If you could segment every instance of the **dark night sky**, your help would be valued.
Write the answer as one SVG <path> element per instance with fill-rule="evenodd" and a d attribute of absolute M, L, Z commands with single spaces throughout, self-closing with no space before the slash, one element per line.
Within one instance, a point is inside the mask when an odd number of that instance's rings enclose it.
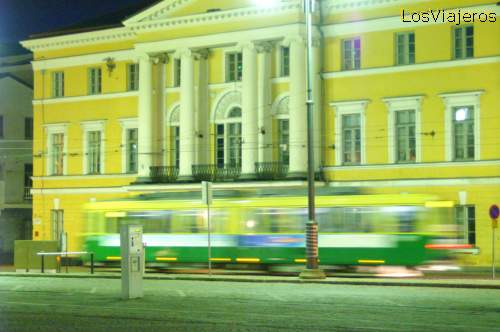
<path fill-rule="evenodd" d="M 155 2 L 154 0 L 0 0 L 0 43 L 15 43 L 21 40 L 26 39 L 32 34 L 46 32 L 69 26 L 103 15 L 111 13 L 136 4 L 145 3 L 145 6 Z"/>

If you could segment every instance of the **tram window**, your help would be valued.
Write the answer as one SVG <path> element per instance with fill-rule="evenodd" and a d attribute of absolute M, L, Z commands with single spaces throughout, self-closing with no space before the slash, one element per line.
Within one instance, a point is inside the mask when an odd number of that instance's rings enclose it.
<path fill-rule="evenodd" d="M 244 218 L 242 228 L 245 233 L 303 233 L 307 217 L 307 210 L 299 208 L 258 208 L 260 209 L 249 210 Z"/>

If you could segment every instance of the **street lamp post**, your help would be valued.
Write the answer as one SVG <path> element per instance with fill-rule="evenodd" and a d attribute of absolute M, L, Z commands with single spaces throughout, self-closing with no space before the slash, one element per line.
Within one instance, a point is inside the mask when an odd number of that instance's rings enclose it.
<path fill-rule="evenodd" d="M 315 174 L 313 137 L 314 111 L 313 86 L 314 79 L 313 64 L 313 46 L 312 25 L 313 15 L 316 5 L 315 0 L 304 0 L 304 6 L 306 18 L 307 48 L 307 61 L 306 65 L 307 71 L 307 98 L 306 102 L 307 108 L 307 151 L 308 161 L 307 166 L 308 198 L 308 221 L 306 225 L 306 269 L 300 273 L 300 278 L 307 279 L 322 279 L 326 277 L 323 271 L 318 268 L 318 225 L 316 221 L 315 204 Z"/>
<path fill-rule="evenodd" d="M 313 61 L 313 35 L 312 28 L 313 14 L 316 9 L 316 0 L 303 0 L 303 4 L 306 18 L 307 46 L 307 98 L 306 102 L 307 108 L 307 154 L 308 162 L 307 166 L 308 198 L 308 221 L 306 225 L 306 269 L 300 273 L 300 277 L 306 279 L 322 279 L 326 277 L 323 271 L 318 268 L 318 225 L 316 221 L 315 204 L 315 179 L 313 131 L 314 115 L 313 82 L 314 82 Z M 261 7 L 274 5 L 277 1 L 267 0 L 254 0 L 257 6 Z"/>

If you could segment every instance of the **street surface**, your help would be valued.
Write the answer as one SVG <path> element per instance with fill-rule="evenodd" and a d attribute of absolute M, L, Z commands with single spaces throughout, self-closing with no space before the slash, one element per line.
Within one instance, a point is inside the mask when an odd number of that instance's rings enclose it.
<path fill-rule="evenodd" d="M 414 287 L 394 287 L 308 284 L 227 282 L 208 281 L 144 280 L 144 299 L 121 301 L 121 281 L 117 279 L 22 277 L 0 277 L 0 331 L 267 331 L 271 330 L 294 331 L 500 331 L 500 290 L 461 289 Z"/>

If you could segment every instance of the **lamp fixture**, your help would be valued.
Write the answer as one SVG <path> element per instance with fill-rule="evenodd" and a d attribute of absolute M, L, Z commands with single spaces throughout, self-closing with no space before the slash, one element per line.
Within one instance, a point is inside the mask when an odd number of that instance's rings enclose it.
<path fill-rule="evenodd" d="M 110 77 L 112 73 L 116 67 L 116 64 L 114 58 L 109 57 L 103 60 L 107 61 L 106 62 L 106 66 L 108 73 L 108 74 Z"/>

